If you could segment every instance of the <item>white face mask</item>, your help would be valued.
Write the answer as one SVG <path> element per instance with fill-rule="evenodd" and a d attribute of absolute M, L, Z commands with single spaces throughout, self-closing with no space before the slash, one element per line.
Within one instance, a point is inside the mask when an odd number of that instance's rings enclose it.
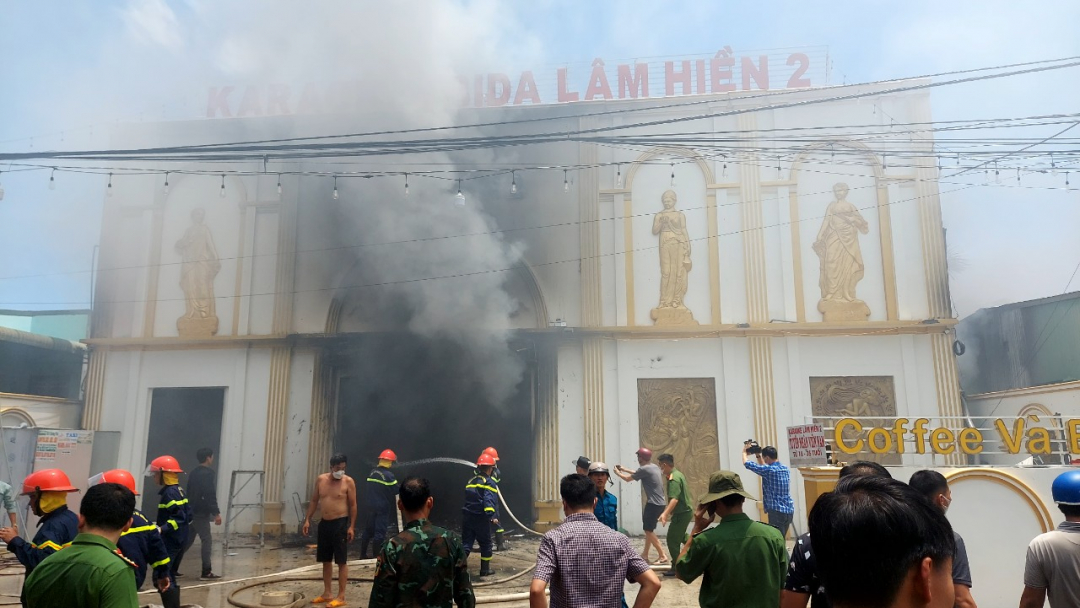
<path fill-rule="evenodd" d="M 343 478 L 344 476 L 344 470 L 336 470 L 331 472 L 333 478 L 339 480 Z"/>

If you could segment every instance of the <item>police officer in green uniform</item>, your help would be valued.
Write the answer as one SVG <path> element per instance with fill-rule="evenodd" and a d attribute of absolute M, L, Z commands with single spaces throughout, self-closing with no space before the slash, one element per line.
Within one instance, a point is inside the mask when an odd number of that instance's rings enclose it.
<path fill-rule="evenodd" d="M 406 528 L 385 543 L 377 559 L 376 572 L 368 608 L 395 608 L 399 606 L 431 608 L 474 608 L 476 603 L 467 568 L 467 555 L 460 539 L 453 533 L 431 524 L 428 518 L 433 505 L 433 501 L 427 479 L 409 476 L 400 486 L 397 504 Z"/>
<path fill-rule="evenodd" d="M 135 564 L 122 556 L 117 549 L 116 543 L 124 530 L 130 526 L 135 506 L 135 496 L 128 488 L 116 483 L 104 483 L 90 487 L 82 499 L 79 517 L 79 533 L 69 546 L 42 561 L 27 578 L 24 587 L 26 605 L 32 608 L 139 608 L 135 584 Z"/>
<path fill-rule="evenodd" d="M 686 531 L 693 519 L 693 510 L 690 506 L 693 500 L 688 483 L 684 475 L 675 468 L 674 458 L 672 454 L 666 453 L 659 456 L 658 461 L 666 482 L 666 493 L 668 502 L 665 509 L 659 518 L 660 523 L 668 525 L 667 538 L 668 551 L 673 560 L 679 555 L 681 546 L 686 537 Z M 674 577 L 676 572 L 672 568 L 664 575 Z"/>

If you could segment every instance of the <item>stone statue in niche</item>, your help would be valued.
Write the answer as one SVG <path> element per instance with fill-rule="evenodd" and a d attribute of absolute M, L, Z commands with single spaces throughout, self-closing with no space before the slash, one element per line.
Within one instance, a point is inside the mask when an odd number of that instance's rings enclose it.
<path fill-rule="evenodd" d="M 859 241 L 859 233 L 867 234 L 870 227 L 857 208 L 846 199 L 849 189 L 846 183 L 838 183 L 833 186 L 835 199 L 827 208 L 825 217 L 812 247 L 820 260 L 820 274 L 819 283 L 821 294 L 818 307 L 826 322 L 865 321 L 869 317 L 870 311 L 866 303 L 856 298 L 856 285 L 864 277 L 864 264 Z"/>
<path fill-rule="evenodd" d="M 177 320 L 177 329 L 181 337 L 210 337 L 218 332 L 218 322 L 213 283 L 222 266 L 209 228 L 205 223 L 205 211 L 199 207 L 191 212 L 192 225 L 188 227 L 184 235 L 175 245 L 176 252 L 182 256 L 180 285 L 185 297 L 185 314 Z"/>
<path fill-rule="evenodd" d="M 651 317 L 656 325 L 698 325 L 692 314 L 683 301 L 688 288 L 688 274 L 691 269 L 691 242 L 688 234 L 685 215 L 681 212 L 676 210 L 677 196 L 673 190 L 663 192 L 661 199 L 664 208 L 654 216 L 652 233 L 659 236 L 660 273 L 661 277 L 659 305 L 651 311 Z"/>

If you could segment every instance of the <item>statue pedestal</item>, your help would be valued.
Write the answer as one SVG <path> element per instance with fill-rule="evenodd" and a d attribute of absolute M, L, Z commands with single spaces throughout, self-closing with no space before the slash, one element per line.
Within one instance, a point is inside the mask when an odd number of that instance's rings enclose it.
<path fill-rule="evenodd" d="M 219 325 L 218 317 L 214 316 L 205 318 L 194 318 L 182 317 L 177 320 L 177 329 L 180 337 L 189 338 L 208 338 L 213 336 L 217 333 Z"/>
<path fill-rule="evenodd" d="M 838 322 L 867 321 L 870 314 L 870 310 L 866 303 L 860 300 L 854 300 L 849 302 L 826 300 L 821 300 L 818 304 L 818 311 L 823 314 L 825 322 Z"/>
<path fill-rule="evenodd" d="M 683 307 L 673 308 L 666 308 L 652 308 L 650 315 L 656 326 L 687 325 L 699 325 L 688 308 Z"/>

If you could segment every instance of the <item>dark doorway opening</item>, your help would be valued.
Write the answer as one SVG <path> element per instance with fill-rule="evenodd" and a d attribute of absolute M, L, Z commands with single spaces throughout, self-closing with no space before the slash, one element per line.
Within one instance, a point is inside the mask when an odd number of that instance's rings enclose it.
<path fill-rule="evenodd" d="M 500 454 L 501 490 L 513 513 L 527 525 L 533 520 L 533 443 L 532 416 L 534 388 L 532 350 L 526 342 L 508 349 L 507 356 L 521 357 L 524 371 L 512 394 L 503 403 L 491 403 L 481 386 L 484 369 L 476 369 L 457 343 L 405 334 L 380 334 L 351 338 L 347 347 L 339 350 L 335 361 L 340 379 L 334 440 L 335 451 L 345 453 L 349 459 L 349 474 L 356 479 L 363 503 L 364 481 L 382 449 L 393 448 L 401 463 L 439 457 L 453 457 L 474 462 L 485 447 L 494 446 Z M 452 529 L 460 528 L 465 485 L 473 471 L 460 464 L 430 463 L 416 466 L 394 467 L 397 478 L 418 475 L 428 478 L 435 501 L 432 521 Z M 509 532 L 518 527 L 505 515 L 502 523 Z"/>
<path fill-rule="evenodd" d="M 146 463 L 161 455 L 171 455 L 177 459 L 185 473 L 197 466 L 196 451 L 201 448 L 208 447 L 214 450 L 215 456 L 219 452 L 225 392 L 225 388 L 153 388 L 151 404 L 149 432 L 147 444 Z M 144 482 L 144 490 L 142 498 L 142 512 L 152 521 L 156 519 L 158 500 L 158 488 L 151 477 Z M 181 475 L 180 484 L 186 488 L 186 475 Z M 220 503 L 219 508 L 225 509 L 225 505 Z"/>

